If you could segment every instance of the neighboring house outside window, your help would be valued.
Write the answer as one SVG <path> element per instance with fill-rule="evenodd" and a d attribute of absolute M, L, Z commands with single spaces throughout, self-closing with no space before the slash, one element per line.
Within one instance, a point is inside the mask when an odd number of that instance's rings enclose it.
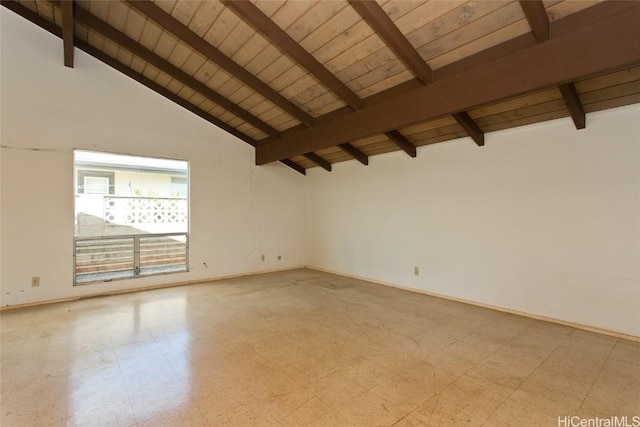
<path fill-rule="evenodd" d="M 171 177 L 171 195 L 178 197 L 186 197 L 188 192 L 187 183 L 187 179 L 180 177 Z"/>
<path fill-rule="evenodd" d="M 115 194 L 115 176 L 114 172 L 109 172 L 96 170 L 78 169 L 77 172 L 77 188 L 76 190 L 77 194 Z M 86 191 L 87 185 L 92 185 L 92 191 Z M 105 181 L 107 190 L 106 192 L 102 192 L 105 187 Z"/>
<path fill-rule="evenodd" d="M 188 162 L 185 161 L 75 150 L 74 156 L 75 206 L 74 263 L 74 284 L 80 284 L 144 276 L 188 271 L 188 214 Z"/>
<path fill-rule="evenodd" d="M 84 176 L 84 194 L 109 194 L 109 179 L 105 177 L 100 177 Z"/>

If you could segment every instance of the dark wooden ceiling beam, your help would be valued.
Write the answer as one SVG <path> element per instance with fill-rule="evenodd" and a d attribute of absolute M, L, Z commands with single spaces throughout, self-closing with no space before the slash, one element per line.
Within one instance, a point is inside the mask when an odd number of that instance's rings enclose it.
<path fill-rule="evenodd" d="M 573 13 L 568 15 L 563 18 L 552 21 L 550 33 L 553 38 L 564 36 L 578 29 L 591 25 L 595 22 L 605 20 L 613 17 L 616 15 L 629 12 L 638 7 L 637 1 L 615 0 L 607 0 L 589 7 L 579 12 Z"/>
<path fill-rule="evenodd" d="M 528 21 L 534 35 L 538 43 L 541 43 L 550 40 L 551 36 L 551 25 L 542 0 L 520 0 L 521 7 Z M 577 129 L 584 129 L 586 125 L 586 115 L 578 94 L 572 82 L 559 85 L 559 89 L 561 93 Z"/>
<path fill-rule="evenodd" d="M 279 48 L 293 59 L 310 73 L 321 83 L 347 103 L 350 108 L 355 111 L 362 109 L 365 105 L 362 99 L 359 97 L 323 65 L 293 39 L 250 1 L 246 0 L 221 0 L 225 5 L 231 9 Z"/>
<path fill-rule="evenodd" d="M 433 82 L 433 72 L 418 52 L 376 1 L 366 0 L 348 0 L 353 9 L 357 12 L 386 43 L 387 45 L 424 85 Z M 454 115 L 454 117 L 467 132 L 479 147 L 484 145 L 484 133 L 465 111 Z M 415 157 L 415 149 L 409 141 L 396 131 L 394 134 L 385 134 L 410 156 Z"/>
<path fill-rule="evenodd" d="M 64 63 L 65 67 L 73 68 L 74 64 L 74 4 L 73 0 L 61 0 L 60 4 L 62 20 L 62 35 L 63 41 Z"/>
<path fill-rule="evenodd" d="M 341 143 L 403 127 L 436 118 L 472 109 L 481 105 L 574 81 L 616 69 L 637 65 L 640 61 L 640 46 L 635 41 L 640 39 L 640 2 L 634 2 L 633 6 L 605 19 L 595 16 L 589 25 L 582 25 L 548 41 L 454 74 L 450 76 L 368 107 L 327 121 L 310 128 L 301 130 L 257 147 L 256 162 L 262 164 L 311 151 L 315 151 Z"/>
<path fill-rule="evenodd" d="M 318 155 L 312 152 L 309 152 L 302 155 L 306 158 L 329 172 L 331 172 L 332 168 L 331 167 L 331 163 L 330 163 Z"/>
<path fill-rule="evenodd" d="M 117 70 L 162 96 L 181 106 L 187 110 L 250 145 L 256 147 L 256 141 L 252 138 L 236 129 L 181 97 L 121 63 L 115 59 L 107 55 L 85 42 L 81 40 L 76 39 L 75 43 L 80 49 L 109 66 Z M 283 159 L 280 162 L 300 173 L 306 175 L 305 169 L 288 159 Z"/>
<path fill-rule="evenodd" d="M 362 108 L 364 104 L 360 98 L 339 79 L 326 68 L 299 44 L 249 0 L 222 0 L 223 4 L 233 10 L 236 14 L 261 33 L 282 51 L 293 59 L 310 73 L 322 84 L 345 101 L 348 105 L 354 109 Z"/>
<path fill-rule="evenodd" d="M 452 115 L 457 122 L 464 128 L 467 133 L 475 142 L 479 146 L 484 146 L 484 133 L 470 116 L 467 112 L 463 111 L 464 112 L 455 113 Z"/>
<path fill-rule="evenodd" d="M 142 13 L 176 36 L 183 42 L 187 44 L 246 85 L 250 87 L 262 96 L 307 126 L 311 126 L 315 123 L 313 117 L 249 72 L 242 66 L 238 64 L 215 47 L 210 44 L 179 21 L 149 0 L 127 0 L 128 4 Z"/>
<path fill-rule="evenodd" d="M 547 14 L 542 0 L 520 0 L 519 2 L 531 29 L 536 39 L 540 43 L 550 39 L 550 21 Z"/>
<path fill-rule="evenodd" d="M 351 6 L 387 44 L 387 45 L 418 79 L 424 84 L 430 83 L 433 79 L 432 70 L 413 46 L 376 1 L 366 0 L 348 0 Z"/>
<path fill-rule="evenodd" d="M 236 137 L 250 145 L 255 147 L 256 141 L 252 138 L 229 125 L 189 102 L 183 98 L 154 82 L 143 75 L 135 71 L 90 45 L 76 37 L 73 44 L 79 49 L 98 60 L 122 73 L 148 88 L 214 125 Z M 15 1 L 2 0 L 2 5 L 22 17 L 44 29 L 57 37 L 62 38 L 63 32 L 61 28 L 41 17 L 32 11 Z M 304 168 L 286 159 L 280 162 L 305 175 Z"/>
<path fill-rule="evenodd" d="M 531 47 L 536 45 L 537 41 L 532 33 L 527 33 L 520 36 L 479 52 L 461 59 L 445 66 L 434 70 L 434 80 L 442 80 L 458 73 L 466 71 L 489 62 Z"/>
<path fill-rule="evenodd" d="M 586 126 L 586 116 L 584 108 L 574 84 L 572 83 L 567 83 L 559 86 L 560 91 L 577 129 L 584 129 Z"/>
<path fill-rule="evenodd" d="M 289 159 L 283 159 L 285 160 L 281 160 L 281 162 L 289 167 L 303 175 L 306 175 L 306 169 L 293 161 Z"/>
<path fill-rule="evenodd" d="M 395 144 L 401 149 L 407 153 L 410 157 L 415 158 L 417 155 L 416 147 L 403 135 L 397 130 L 393 130 L 391 131 L 385 132 L 385 135 Z"/>
<path fill-rule="evenodd" d="M 538 44 L 531 32 L 523 35 L 459 60 L 446 66 L 434 70 L 434 78 L 437 80 L 445 79 L 461 72 L 467 71 L 488 62 L 517 52 Z M 424 84 L 417 79 L 412 79 L 363 99 L 366 107 L 371 106 L 424 86 Z M 352 110 L 348 107 L 343 107 L 330 112 L 316 118 L 317 124 L 339 117 L 349 114 Z M 305 128 L 299 125 L 283 131 L 283 135 L 292 134 Z M 267 143 L 276 139 L 272 138 L 265 138 L 259 142 L 259 145 Z M 592 8 L 598 8 L 597 5 Z"/>
<path fill-rule="evenodd" d="M 110 25 L 92 14 L 81 7 L 76 7 L 75 12 L 76 19 L 137 56 L 149 63 L 168 75 L 184 84 L 220 106 L 268 135 L 276 137 L 280 136 L 280 132 L 229 100 L 206 85 L 188 74 Z"/>
<path fill-rule="evenodd" d="M 368 165 L 369 163 L 368 156 L 356 147 L 349 143 L 344 143 L 338 145 L 340 149 L 354 158 L 364 165 Z"/>
<path fill-rule="evenodd" d="M 75 46 L 89 55 L 129 77 L 164 97 L 172 101 L 209 122 L 232 134 L 250 145 L 255 146 L 256 141 L 203 110 L 193 105 L 183 98 L 156 83 L 82 40 L 76 37 L 74 41 Z M 62 38 L 63 32 L 61 28 L 41 17 L 16 1 L 1 0 L 3 6 L 58 37 Z"/>

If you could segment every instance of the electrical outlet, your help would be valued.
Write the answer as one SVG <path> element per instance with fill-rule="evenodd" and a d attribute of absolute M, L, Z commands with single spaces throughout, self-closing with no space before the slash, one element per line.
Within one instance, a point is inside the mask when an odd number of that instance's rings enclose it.
<path fill-rule="evenodd" d="M 36 287 L 40 286 L 40 280 L 39 276 L 35 276 L 31 278 L 31 285 L 32 287 Z"/>
<path fill-rule="evenodd" d="M 417 265 L 415 268 L 414 266 L 414 274 L 415 276 L 419 276 L 420 274 L 420 269 Z"/>
<path fill-rule="evenodd" d="M 261 261 L 265 261 L 265 255 L 263 255 L 265 254 L 261 255 Z"/>

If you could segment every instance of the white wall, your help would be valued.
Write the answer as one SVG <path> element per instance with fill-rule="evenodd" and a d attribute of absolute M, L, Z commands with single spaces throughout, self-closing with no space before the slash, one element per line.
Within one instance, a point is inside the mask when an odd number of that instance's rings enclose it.
<path fill-rule="evenodd" d="M 0 159 L 1 210 L 0 305 L 11 305 L 168 283 L 295 267 L 304 265 L 304 177 L 280 164 L 255 168 L 251 147 L 76 49 L 74 70 L 63 66 L 61 41 L 4 8 L 0 8 L 1 50 L 1 149 Z M 189 160 L 191 176 L 191 236 L 190 249 L 191 271 L 187 273 L 72 287 L 73 209 L 73 148 Z M 31 276 L 41 276 L 41 287 L 31 288 Z M 266 261 L 260 262 L 260 254 L 266 254 Z"/>
<path fill-rule="evenodd" d="M 354 161 L 335 165 L 332 174 L 315 167 L 306 178 L 279 164 L 254 167 L 252 148 L 77 50 L 75 69 L 63 68 L 61 41 L 0 7 L 1 50 L 0 253 L 0 305 L 10 305 L 174 282 L 307 265 L 388 283 L 640 336 L 640 106 L 635 106 L 589 115 L 587 130 L 576 131 L 569 118 L 487 135 L 487 145 L 480 149 L 467 139 L 421 148 L 415 160 L 400 152 L 373 157 L 367 168 Z M 72 148 L 183 159 L 191 161 L 191 272 L 72 288 L 73 195 Z M 41 287 L 30 288 L 30 276 L 41 276 Z M 420 266 L 420 277 L 413 276 L 414 266 Z"/>
<path fill-rule="evenodd" d="M 640 336 L 640 105 L 587 115 L 587 130 L 576 131 L 570 118 L 488 134 L 486 147 L 480 148 L 467 138 L 418 149 L 418 157 L 412 160 L 401 151 L 371 158 L 367 168 L 354 161 L 335 165 L 332 173 L 314 169 L 307 177 L 307 262 L 310 266 L 429 292 L 629 334 Z M 420 267 L 420 275 L 414 276 L 414 266 Z"/>

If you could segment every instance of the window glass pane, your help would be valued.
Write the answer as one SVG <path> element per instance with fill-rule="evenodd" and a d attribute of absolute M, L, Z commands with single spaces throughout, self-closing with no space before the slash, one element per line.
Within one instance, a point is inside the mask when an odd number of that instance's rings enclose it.
<path fill-rule="evenodd" d="M 75 150 L 74 154 L 75 222 L 75 270 L 76 284 L 88 282 L 188 270 L 188 162 L 184 161 Z M 128 260 L 126 264 L 122 261 L 123 256 Z"/>
<path fill-rule="evenodd" d="M 186 178 L 181 178 L 171 177 L 171 186 L 172 196 L 181 197 L 187 197 L 187 182 Z"/>
<path fill-rule="evenodd" d="M 109 194 L 109 182 L 108 178 L 99 177 L 95 177 L 85 176 L 84 179 L 84 187 L 85 193 L 90 194 Z"/>

